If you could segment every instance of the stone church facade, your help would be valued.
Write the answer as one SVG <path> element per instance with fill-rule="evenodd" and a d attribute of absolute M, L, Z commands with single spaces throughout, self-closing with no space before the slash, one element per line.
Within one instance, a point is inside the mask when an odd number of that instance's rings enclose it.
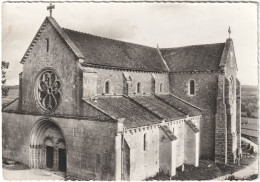
<path fill-rule="evenodd" d="M 178 167 L 183 168 L 184 164 L 199 166 L 199 158 L 205 158 L 214 160 L 220 163 L 234 163 L 241 145 L 240 140 L 240 84 L 236 76 L 237 68 L 232 40 L 228 38 L 225 43 L 202 45 L 163 49 L 144 46 L 96 36 L 63 28 L 51 17 L 47 16 L 22 59 L 23 71 L 20 75 L 19 97 L 2 109 L 3 157 L 23 162 L 32 168 L 47 169 L 64 172 L 68 178 L 91 180 L 142 180 L 152 176 L 161 170 L 174 176 Z"/>

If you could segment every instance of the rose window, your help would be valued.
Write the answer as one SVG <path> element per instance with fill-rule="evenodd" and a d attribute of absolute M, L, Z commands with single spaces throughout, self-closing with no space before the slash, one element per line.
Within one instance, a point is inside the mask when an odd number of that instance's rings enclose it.
<path fill-rule="evenodd" d="M 36 95 L 37 101 L 40 106 L 43 110 L 48 112 L 52 111 L 56 109 L 60 101 L 61 97 L 61 84 L 60 80 L 56 74 L 53 70 L 45 70 L 39 75 L 36 86 Z"/>

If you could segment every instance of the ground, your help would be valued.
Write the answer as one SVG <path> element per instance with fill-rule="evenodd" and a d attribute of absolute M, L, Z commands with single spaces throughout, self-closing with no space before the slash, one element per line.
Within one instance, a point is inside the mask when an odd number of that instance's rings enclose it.
<path fill-rule="evenodd" d="M 258 172 L 258 163 L 257 156 L 258 156 L 257 152 L 252 154 L 250 154 L 250 149 L 248 149 L 248 143 L 250 143 L 250 141 L 249 141 L 245 139 L 242 140 L 243 156 L 240 165 L 229 165 L 217 164 L 210 160 L 200 160 L 199 167 L 195 167 L 191 165 L 185 165 L 185 170 L 182 172 L 178 169 L 176 176 L 170 178 L 170 176 L 166 174 L 160 173 L 153 177 L 146 180 L 170 180 L 168 179 L 177 180 L 209 180 L 214 179 L 223 180 L 228 178 L 227 174 L 228 175 L 231 174 L 231 173 L 235 175 L 235 179 L 243 179 L 245 178 L 252 179 L 256 176 L 255 173 L 257 174 Z M 240 174 L 236 174 L 235 171 L 239 171 Z M 254 148 L 258 148 L 256 146 L 254 143 Z M 252 143 L 251 146 L 253 145 Z"/>
<path fill-rule="evenodd" d="M 4 159 L 3 161 L 2 169 L 3 173 L 3 179 L 8 180 L 64 180 L 64 174 L 62 173 L 55 173 L 48 170 L 44 170 L 30 169 L 26 165 L 19 163 L 15 162 L 7 164 Z"/>

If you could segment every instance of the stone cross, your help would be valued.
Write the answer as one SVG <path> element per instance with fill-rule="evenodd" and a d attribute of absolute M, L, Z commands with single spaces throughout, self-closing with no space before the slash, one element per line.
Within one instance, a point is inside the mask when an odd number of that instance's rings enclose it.
<path fill-rule="evenodd" d="M 47 10 L 51 11 L 50 12 L 50 17 L 52 17 L 52 9 L 55 9 L 55 5 L 52 5 L 52 3 L 50 3 L 50 6 L 47 6 Z"/>
<path fill-rule="evenodd" d="M 230 25 L 228 30 L 229 36 L 230 39 L 231 30 Z"/>

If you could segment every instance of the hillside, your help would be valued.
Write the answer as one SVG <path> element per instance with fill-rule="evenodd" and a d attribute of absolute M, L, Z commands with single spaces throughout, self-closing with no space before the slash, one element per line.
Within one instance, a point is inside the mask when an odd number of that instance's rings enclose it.
<path fill-rule="evenodd" d="M 242 85 L 241 88 L 242 96 L 245 96 L 243 97 L 248 96 L 257 96 L 258 94 L 258 87 L 256 86 Z"/>
<path fill-rule="evenodd" d="M 242 95 L 241 102 L 241 115 L 244 117 L 254 118 L 258 118 L 258 88 L 259 87 L 255 86 L 242 85 L 241 88 L 241 97 Z"/>
<path fill-rule="evenodd" d="M 19 92 L 19 85 L 14 85 L 12 86 L 5 86 L 5 87 L 9 88 L 8 95 L 7 97 L 2 97 L 2 107 L 3 107 L 15 99 L 18 98 Z"/>

